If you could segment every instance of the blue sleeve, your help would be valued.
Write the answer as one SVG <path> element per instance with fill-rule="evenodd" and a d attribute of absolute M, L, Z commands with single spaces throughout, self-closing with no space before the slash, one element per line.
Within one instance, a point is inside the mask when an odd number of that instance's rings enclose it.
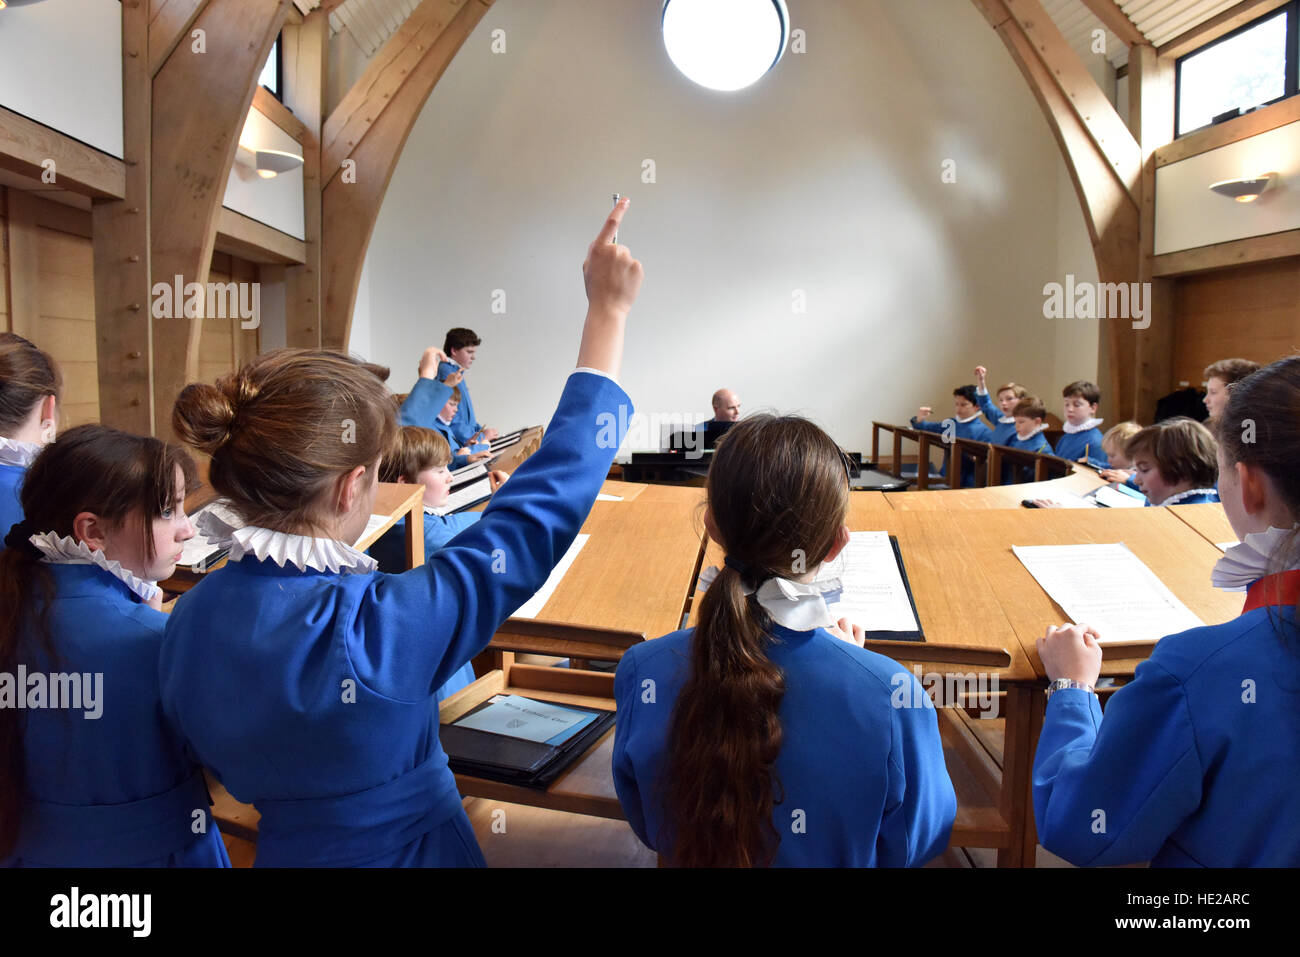
<path fill-rule="evenodd" d="M 1095 695 L 1069 688 L 1051 696 L 1034 760 L 1033 799 L 1040 842 L 1049 850 L 1078 866 L 1132 863 L 1151 860 L 1174 831 L 1201 803 L 1203 776 L 1183 684 L 1153 660 L 1138 666 L 1134 681 L 1117 691 L 1109 702 L 1104 721 Z"/>
<path fill-rule="evenodd" d="M 627 740 L 637 703 L 639 683 L 636 676 L 634 656 L 628 652 L 619 662 L 615 680 L 616 722 L 612 761 L 612 770 L 615 789 L 626 819 L 643 844 L 655 850 L 648 837 L 642 798 L 638 786 L 633 765 L 627 751 Z"/>
<path fill-rule="evenodd" d="M 977 389 L 977 403 L 984 415 L 991 424 L 995 425 L 999 424 L 1001 413 L 999 409 L 992 399 L 991 395 L 986 392 L 981 394 Z"/>
<path fill-rule="evenodd" d="M 891 707 L 891 750 L 889 764 L 889 797 L 877 839 L 877 858 L 880 866 L 909 867 L 922 865 L 942 853 L 948 845 L 957 809 L 955 792 L 947 770 L 937 722 L 937 711 L 932 707 L 896 707 Z M 915 683 L 910 701 L 929 703 L 930 699 L 915 677 L 908 673 L 908 678 Z"/>
<path fill-rule="evenodd" d="M 926 421 L 913 417 L 910 423 L 912 428 L 919 431 L 924 431 L 941 434 L 945 431 L 942 421 L 937 423 Z"/>
<path fill-rule="evenodd" d="M 496 494 L 477 522 L 460 533 L 420 568 L 398 575 L 372 575 L 362 591 L 346 642 L 359 678 L 374 690 L 409 702 L 431 693 L 486 646 L 501 623 L 539 589 L 577 535 L 600 490 L 633 411 L 630 398 L 613 379 L 577 371 L 570 376 L 540 447 Z"/>
<path fill-rule="evenodd" d="M 419 378 L 399 410 L 399 424 L 405 426 L 416 426 L 434 429 L 437 417 L 451 395 L 453 389 L 439 381 L 426 378 Z"/>

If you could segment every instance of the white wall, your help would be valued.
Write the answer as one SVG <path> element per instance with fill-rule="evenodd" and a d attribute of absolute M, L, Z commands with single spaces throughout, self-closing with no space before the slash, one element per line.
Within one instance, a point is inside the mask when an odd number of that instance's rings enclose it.
<path fill-rule="evenodd" d="M 1157 192 L 1155 250 L 1158 254 L 1300 228 L 1300 121 L 1158 168 L 1156 183 Z M 1255 203 L 1243 204 L 1209 191 L 1210 184 L 1229 179 L 1252 177 L 1271 172 L 1279 175 L 1272 185 Z"/>
<path fill-rule="evenodd" d="M 0 14 L 0 105 L 120 159 L 123 154 L 122 66 L 121 61 L 121 6 L 116 0 L 50 0 L 30 6 L 10 6 Z"/>
<path fill-rule="evenodd" d="M 977 361 L 1049 398 L 1069 379 L 1096 372 L 1095 335 L 1042 318 L 1044 284 L 1096 270 L 1072 193 L 1062 199 L 1057 148 L 1034 97 L 998 38 L 969 0 L 791 2 L 793 24 L 807 33 L 807 54 L 790 54 L 758 86 L 735 95 L 714 94 L 691 85 L 667 60 L 658 31 L 658 4 L 632 0 L 497 0 L 432 93 L 397 166 L 368 252 L 369 358 L 394 367 L 393 389 L 406 391 L 402 373 L 452 325 L 471 326 L 485 339 L 471 380 L 480 417 L 506 428 L 547 419 L 574 359 L 585 305 L 579 265 L 615 190 L 634 199 L 621 237 L 646 266 L 647 280 L 630 324 L 623 381 L 642 412 L 707 412 L 710 393 L 722 385 L 738 389 L 746 408 L 810 413 L 847 447 L 866 448 L 872 419 L 905 420 L 922 402 L 950 410 L 952 386 L 970 381 Z M 508 53 L 491 54 L 490 36 L 505 29 Z M 642 160 L 657 163 L 657 183 L 641 183 Z M 957 183 L 941 183 L 942 163 L 956 161 Z M 496 289 L 507 293 L 506 315 L 490 311 Z M 806 292 L 807 314 L 792 313 L 794 290 Z"/>
<path fill-rule="evenodd" d="M 250 164 L 254 159 L 241 149 L 231 169 L 223 199 L 224 206 L 301 240 L 305 239 L 303 167 L 263 179 Z M 251 149 L 278 150 L 302 157 L 302 145 L 257 109 L 250 109 L 238 143 Z"/>

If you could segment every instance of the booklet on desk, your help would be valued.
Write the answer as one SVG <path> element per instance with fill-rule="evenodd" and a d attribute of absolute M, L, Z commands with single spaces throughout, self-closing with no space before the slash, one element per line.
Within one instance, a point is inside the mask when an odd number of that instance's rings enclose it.
<path fill-rule="evenodd" d="M 453 772 L 530 787 L 544 788 L 579 757 L 612 726 L 615 716 L 613 711 L 567 705 L 563 706 L 515 695 L 496 695 L 454 721 L 440 725 L 440 740 Z"/>
<path fill-rule="evenodd" d="M 823 567 L 818 580 L 840 579 L 842 591 L 838 601 L 827 600 L 829 611 L 838 618 L 842 616 L 863 627 L 867 640 L 925 641 L 924 635 L 897 538 L 884 532 L 861 531 L 851 533 L 850 542 L 836 559 Z"/>

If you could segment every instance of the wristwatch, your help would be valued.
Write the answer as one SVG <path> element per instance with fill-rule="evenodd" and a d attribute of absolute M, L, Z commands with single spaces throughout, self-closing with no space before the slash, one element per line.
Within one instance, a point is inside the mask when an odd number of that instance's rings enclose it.
<path fill-rule="evenodd" d="M 1091 694 L 1095 694 L 1095 690 L 1092 686 L 1066 678 L 1059 678 L 1049 683 L 1046 690 L 1046 695 L 1048 699 L 1058 690 L 1069 689 L 1078 689 L 1083 690 Z"/>

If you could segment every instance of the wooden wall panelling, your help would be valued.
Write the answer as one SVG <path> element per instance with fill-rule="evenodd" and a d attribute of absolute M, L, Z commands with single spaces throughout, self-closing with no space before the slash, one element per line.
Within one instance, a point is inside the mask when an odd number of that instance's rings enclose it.
<path fill-rule="evenodd" d="M 7 206 L 7 189 L 0 185 L 0 331 L 12 331 L 10 318 L 8 274 L 9 270 L 9 248 Z"/>

